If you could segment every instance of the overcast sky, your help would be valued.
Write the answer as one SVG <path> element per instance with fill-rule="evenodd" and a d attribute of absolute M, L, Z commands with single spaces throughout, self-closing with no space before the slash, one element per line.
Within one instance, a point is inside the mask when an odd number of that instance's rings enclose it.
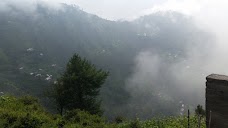
<path fill-rule="evenodd" d="M 205 14 L 209 13 L 211 11 L 208 9 L 213 9 L 217 8 L 218 10 L 222 8 L 226 9 L 228 2 L 227 0 L 42 0 L 45 1 L 57 1 L 69 3 L 79 5 L 82 9 L 86 11 L 100 16 L 101 17 L 106 18 L 111 20 L 124 19 L 130 19 L 135 18 L 141 15 L 148 14 L 158 11 L 170 10 L 174 11 L 178 11 L 188 15 L 193 15 L 201 13 L 201 12 Z"/>
<path fill-rule="evenodd" d="M 12 5 L 24 10 L 35 9 L 36 5 L 38 2 L 43 3 L 45 3 L 51 7 L 58 7 L 58 3 L 65 3 L 78 5 L 80 8 L 87 12 L 95 14 L 103 18 L 111 20 L 126 19 L 130 20 L 138 17 L 139 16 L 152 13 L 158 11 L 165 11 L 169 10 L 182 12 L 183 13 L 189 15 L 193 13 L 201 11 L 201 7 L 202 8 L 208 3 L 214 3 L 213 1 L 211 2 L 207 2 L 210 0 L 0 0 L 0 11 L 3 10 L 9 9 Z"/>
<path fill-rule="evenodd" d="M 80 6 L 82 9 L 88 12 L 93 13 L 102 17 L 105 18 L 112 20 L 123 19 L 133 19 L 141 15 L 148 14 L 155 11 L 162 10 L 171 10 L 180 11 L 184 13 L 189 14 L 195 11 L 199 10 L 200 4 L 199 0 L 65 0 L 65 2 L 69 3 L 73 3 Z"/>
<path fill-rule="evenodd" d="M 138 15 L 142 11 L 152 7 L 157 4 L 160 4 L 166 1 L 167 0 L 71 0 L 71 2 L 76 4 L 78 5 L 86 11 L 97 14 L 98 15 L 104 18 L 115 20 L 118 19 L 124 19 L 133 17 Z"/>

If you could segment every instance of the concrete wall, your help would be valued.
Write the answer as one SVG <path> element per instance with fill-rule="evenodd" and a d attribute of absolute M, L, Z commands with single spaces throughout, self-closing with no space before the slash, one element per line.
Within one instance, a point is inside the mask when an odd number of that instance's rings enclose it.
<path fill-rule="evenodd" d="M 207 79 L 206 86 L 206 120 L 207 128 L 223 128 L 228 128 L 228 76 L 214 74 L 210 74 L 206 79 Z M 211 123 L 210 127 L 209 126 L 209 122 L 211 116 Z M 210 113 L 211 110 L 211 115 Z"/>

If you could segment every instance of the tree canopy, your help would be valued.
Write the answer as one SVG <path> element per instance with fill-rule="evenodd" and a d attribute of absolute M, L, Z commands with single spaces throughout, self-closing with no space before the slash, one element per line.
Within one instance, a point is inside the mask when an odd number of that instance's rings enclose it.
<path fill-rule="evenodd" d="M 87 60 L 83 58 L 76 54 L 74 54 L 67 64 L 66 69 L 66 70 L 53 86 L 52 95 L 57 105 L 57 107 L 61 115 L 66 110 L 70 110 L 77 109 L 84 110 L 89 112 L 92 114 L 101 114 L 100 104 L 100 100 L 98 100 L 98 97 L 101 86 L 105 81 L 108 75 L 108 72 L 106 72 L 100 69 L 98 69 L 92 64 Z"/>

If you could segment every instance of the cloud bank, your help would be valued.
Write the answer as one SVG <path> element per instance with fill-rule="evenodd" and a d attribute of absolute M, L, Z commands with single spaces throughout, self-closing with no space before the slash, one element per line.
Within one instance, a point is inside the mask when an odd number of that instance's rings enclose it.
<path fill-rule="evenodd" d="M 208 33 L 212 36 L 207 40 L 199 38 L 198 43 L 202 43 L 203 40 L 203 45 L 187 46 L 187 43 L 185 42 L 187 47 L 186 51 L 185 51 L 187 55 L 185 59 L 177 61 L 174 63 L 169 63 L 168 65 L 164 58 L 159 54 L 149 50 L 142 51 L 135 59 L 135 66 L 134 73 L 129 78 L 126 83 L 126 87 L 132 95 L 132 96 L 136 95 L 144 99 L 146 98 L 142 96 L 146 94 L 151 94 L 150 97 L 156 96 L 161 97 L 173 97 L 182 101 L 182 100 L 186 103 L 188 107 L 195 107 L 191 105 L 204 104 L 205 98 L 205 86 L 206 76 L 212 73 L 223 74 L 228 75 L 228 59 L 226 59 L 228 54 L 228 36 L 226 35 L 228 32 L 228 15 L 226 14 L 228 11 L 227 4 L 228 6 L 228 1 L 222 0 L 218 1 L 202 0 L 181 0 L 169 0 L 163 3 L 155 5 L 151 8 L 143 10 L 136 16 L 153 14 L 159 12 L 166 12 L 173 11 L 179 12 L 183 14 L 187 17 L 194 20 L 194 24 L 200 29 Z M 163 85 L 170 88 L 174 88 L 176 90 L 162 90 Z M 151 95 L 154 90 L 160 90 L 162 91 L 157 91 L 155 95 Z M 132 97 L 132 101 L 137 101 L 137 98 Z M 213 41 L 213 45 L 209 44 Z M 172 57 L 176 56 L 170 54 Z M 170 101 L 173 99 L 169 99 Z"/>

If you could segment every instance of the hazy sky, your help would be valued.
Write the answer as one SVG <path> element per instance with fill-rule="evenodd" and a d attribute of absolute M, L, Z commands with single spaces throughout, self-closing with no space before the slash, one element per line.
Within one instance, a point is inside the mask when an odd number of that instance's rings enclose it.
<path fill-rule="evenodd" d="M 33 7 L 35 7 L 38 2 L 41 3 L 41 2 L 50 5 L 50 7 L 58 7 L 57 3 L 65 3 L 78 5 L 80 8 L 87 12 L 95 14 L 103 18 L 109 19 L 111 20 L 126 19 L 130 19 L 130 20 L 142 15 L 149 14 L 158 11 L 170 10 L 174 11 L 178 11 L 183 13 L 189 15 L 193 13 L 201 11 L 200 9 L 208 3 L 212 3 L 215 4 L 213 2 L 209 2 L 205 0 L 19 0 L 1 0 L 0 5 L 0 11 L 5 9 L 8 5 L 12 5 L 26 10 L 33 9 Z"/>
<path fill-rule="evenodd" d="M 141 15 L 148 14 L 158 11 L 168 11 L 166 10 L 178 11 L 188 15 L 192 15 L 202 13 L 200 12 L 206 13 L 211 9 L 218 8 L 218 9 L 222 8 L 226 9 L 228 3 L 227 0 L 174 0 L 65 0 L 66 3 L 73 3 L 80 6 L 82 9 L 88 12 L 96 14 L 104 18 L 111 19 L 111 20 L 124 19 L 131 19 L 137 17 Z M 50 0 L 53 1 L 60 1 L 62 2 L 64 0 Z"/>
<path fill-rule="evenodd" d="M 152 7 L 157 4 L 160 4 L 166 1 L 167 0 L 71 0 L 72 3 L 75 3 L 85 10 L 89 12 L 94 13 L 104 18 L 111 19 L 113 20 L 120 19 L 130 18 L 135 16 L 139 14 L 139 12 L 143 12 L 142 11 Z"/>
<path fill-rule="evenodd" d="M 148 14 L 155 11 L 162 10 L 171 10 L 180 11 L 187 14 L 191 13 L 194 11 L 198 10 L 200 5 L 199 0 L 67 0 L 64 2 L 70 3 L 74 3 L 79 6 L 86 11 L 92 13 L 96 14 L 104 18 L 111 19 L 111 20 L 124 19 L 130 19 L 135 18 L 141 15 Z"/>

